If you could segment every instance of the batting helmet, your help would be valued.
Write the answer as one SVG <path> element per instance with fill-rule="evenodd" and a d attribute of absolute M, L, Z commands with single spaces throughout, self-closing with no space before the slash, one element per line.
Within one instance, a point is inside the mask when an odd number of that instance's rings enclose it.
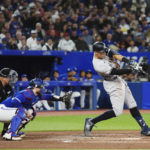
<path fill-rule="evenodd" d="M 101 42 L 95 42 L 93 45 L 93 51 L 100 52 L 105 52 L 109 49 L 105 46 L 105 43 Z"/>
<path fill-rule="evenodd" d="M 39 78 L 35 78 L 31 80 L 29 84 L 29 88 L 43 88 L 44 86 L 43 85 L 43 81 Z"/>

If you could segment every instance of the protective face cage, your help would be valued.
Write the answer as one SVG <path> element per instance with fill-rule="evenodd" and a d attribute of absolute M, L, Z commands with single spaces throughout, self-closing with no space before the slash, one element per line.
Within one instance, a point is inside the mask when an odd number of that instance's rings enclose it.
<path fill-rule="evenodd" d="M 10 70 L 10 72 L 8 76 L 9 80 L 9 85 L 12 86 L 17 82 L 18 78 L 18 73 L 14 70 Z"/>
<path fill-rule="evenodd" d="M 0 76 L 3 77 L 10 79 L 9 80 L 9 85 L 12 86 L 13 86 L 14 82 L 15 84 L 18 78 L 18 73 L 16 71 L 9 68 L 4 68 L 0 70 Z"/>

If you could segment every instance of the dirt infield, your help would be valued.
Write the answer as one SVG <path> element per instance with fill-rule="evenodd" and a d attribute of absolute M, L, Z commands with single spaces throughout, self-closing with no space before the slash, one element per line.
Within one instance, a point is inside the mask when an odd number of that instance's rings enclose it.
<path fill-rule="evenodd" d="M 85 137 L 81 131 L 71 132 L 72 131 L 68 131 L 64 132 L 35 132 L 31 133 L 31 132 L 26 134 L 26 138 L 25 136 L 23 141 L 7 141 L 0 139 L 0 147 L 1 149 L 8 148 L 12 148 L 10 149 L 17 148 L 32 148 L 36 149 L 45 148 L 57 148 L 62 149 L 60 148 L 69 149 L 119 149 L 149 149 L 150 147 L 150 137 L 141 136 L 138 131 L 95 131 L 93 132 L 91 137 Z"/>
<path fill-rule="evenodd" d="M 8 148 L 12 149 L 17 148 L 19 149 L 24 148 L 32 148 L 36 149 L 45 148 L 45 149 L 49 148 L 50 149 L 55 148 L 62 149 L 60 148 L 67 149 L 150 149 L 150 135 L 149 137 L 143 136 L 140 135 L 140 131 L 93 131 L 91 137 L 86 137 L 84 136 L 82 131 L 68 131 L 62 132 L 55 131 L 57 132 L 28 132 L 22 141 L 6 141 L 0 138 L 0 149 Z M 64 112 L 64 114 L 71 114 L 69 115 L 78 114 L 96 114 L 103 112 L 103 109 L 101 112 L 99 111 L 72 111 L 66 112 L 68 111 L 49 112 L 42 112 L 38 113 L 39 116 L 46 115 L 62 115 L 62 112 Z M 144 111 L 144 113 L 149 113 L 149 111 Z M 126 110 L 125 113 L 129 113 Z"/>

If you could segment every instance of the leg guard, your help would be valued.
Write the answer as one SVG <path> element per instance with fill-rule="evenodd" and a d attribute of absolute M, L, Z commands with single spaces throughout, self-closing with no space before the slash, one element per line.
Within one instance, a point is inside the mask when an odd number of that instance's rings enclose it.
<path fill-rule="evenodd" d="M 34 108 L 32 106 L 32 108 L 27 110 L 26 115 L 27 113 L 26 119 L 22 120 L 22 121 L 19 127 L 18 128 L 17 132 L 18 134 L 20 130 L 24 128 L 25 128 L 26 125 L 35 118 L 36 114 L 36 112 Z"/>
<path fill-rule="evenodd" d="M 22 121 L 26 119 L 26 117 L 25 110 L 23 109 L 18 109 L 18 112 L 17 113 L 13 118 L 11 122 L 10 129 L 7 131 L 10 133 L 16 133 Z"/>
<path fill-rule="evenodd" d="M 31 121 L 28 119 L 24 119 L 26 120 L 23 120 L 18 128 L 17 133 L 18 134 L 19 133 L 21 129 L 25 128 L 25 126 Z"/>

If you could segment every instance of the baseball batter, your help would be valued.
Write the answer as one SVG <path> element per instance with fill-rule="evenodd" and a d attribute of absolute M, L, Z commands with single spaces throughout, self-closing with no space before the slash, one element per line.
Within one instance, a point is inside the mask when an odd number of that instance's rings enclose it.
<path fill-rule="evenodd" d="M 104 113 L 97 117 L 92 119 L 93 118 L 86 118 L 85 122 L 84 131 L 85 136 L 90 136 L 91 132 L 92 129 L 95 124 L 101 121 L 116 117 L 121 115 L 123 111 L 124 103 L 127 105 L 133 118 L 135 119 L 140 126 L 142 130 L 141 129 L 141 134 L 146 136 L 150 135 L 150 130 L 148 126 L 145 122 L 137 108 L 137 105 L 135 99 L 134 99 L 130 90 L 127 84 L 119 75 L 131 73 L 131 72 L 139 69 L 137 63 L 133 61 L 131 61 L 119 54 L 107 48 L 104 43 L 100 42 L 97 42 L 93 44 L 93 49 L 94 53 L 93 62 L 94 69 L 104 78 L 103 84 L 104 88 L 109 95 L 112 106 L 112 110 L 104 112 Z M 132 69 L 120 69 L 118 65 L 114 61 L 115 59 L 127 63 L 131 66 Z"/>

